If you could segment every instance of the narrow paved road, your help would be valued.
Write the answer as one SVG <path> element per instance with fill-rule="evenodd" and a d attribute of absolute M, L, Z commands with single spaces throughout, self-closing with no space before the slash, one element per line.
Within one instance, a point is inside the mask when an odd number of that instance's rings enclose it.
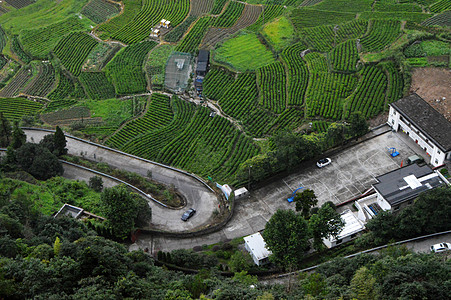
<path fill-rule="evenodd" d="M 219 204 L 219 198 L 200 182 L 192 177 L 170 169 L 135 158 L 112 151 L 90 143 L 67 137 L 67 147 L 70 154 L 81 156 L 94 161 L 103 162 L 111 166 L 128 171 L 137 173 L 143 176 L 147 176 L 149 170 L 152 172 L 152 178 L 156 181 L 168 185 L 173 184 L 180 193 L 184 196 L 187 201 L 187 207 L 194 207 L 197 211 L 196 215 L 187 222 L 184 222 L 180 219 L 185 209 L 176 210 L 164 208 L 154 202 L 150 202 L 153 212 L 153 216 L 152 225 L 158 229 L 175 232 L 190 230 L 205 226 L 211 223 L 213 217 L 213 213 L 217 208 Z M 38 130 L 24 130 L 27 136 L 27 141 L 34 142 L 38 142 L 46 135 L 51 133 Z M 80 179 L 89 175 L 80 170 L 66 169 L 68 173 L 65 175 Z"/>

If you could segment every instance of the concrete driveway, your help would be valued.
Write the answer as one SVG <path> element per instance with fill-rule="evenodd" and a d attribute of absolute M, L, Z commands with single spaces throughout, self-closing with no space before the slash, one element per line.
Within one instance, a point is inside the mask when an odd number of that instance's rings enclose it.
<path fill-rule="evenodd" d="M 180 248 L 191 248 L 197 245 L 210 244 L 245 236 L 264 229 L 266 223 L 277 209 L 295 209 L 295 203 L 288 203 L 287 199 L 298 186 L 313 189 L 318 199 L 319 206 L 328 201 L 338 204 L 360 195 L 368 189 L 376 182 L 375 177 L 400 167 L 401 161 L 414 154 L 418 150 L 406 143 L 397 133 L 389 132 L 361 143 L 330 157 L 333 163 L 319 170 L 314 163 L 285 178 L 276 181 L 262 188 L 251 192 L 251 198 L 237 200 L 234 215 L 231 220 L 221 231 L 194 239 L 174 239 L 142 235 L 140 239 L 134 247 L 154 249 L 167 251 Z M 389 147 L 395 147 L 400 155 L 394 158 L 387 153 Z M 424 152 L 419 154 L 424 156 Z"/>
<path fill-rule="evenodd" d="M 135 158 L 117 153 L 98 146 L 75 139 L 67 137 L 67 146 L 69 153 L 78 156 L 83 156 L 88 159 L 99 162 L 103 162 L 114 167 L 137 173 L 143 176 L 147 176 L 148 171 L 152 171 L 152 178 L 156 181 L 168 185 L 173 184 L 180 193 L 186 198 L 187 202 L 186 207 L 192 207 L 197 210 L 197 214 L 187 222 L 181 221 L 181 217 L 186 208 L 178 210 L 165 208 L 151 201 L 149 202 L 153 210 L 152 225 L 155 228 L 168 231 L 178 232 L 190 230 L 205 226 L 211 223 L 213 217 L 213 213 L 217 208 L 219 204 L 219 200 L 217 196 L 208 189 L 201 183 L 193 178 L 184 174 Z M 39 142 L 45 135 L 52 134 L 48 132 L 37 130 L 24 130 L 27 136 L 27 141 L 32 142 Z M 70 170 L 66 168 L 68 178 L 86 179 L 87 176 L 93 176 L 83 171 Z"/>

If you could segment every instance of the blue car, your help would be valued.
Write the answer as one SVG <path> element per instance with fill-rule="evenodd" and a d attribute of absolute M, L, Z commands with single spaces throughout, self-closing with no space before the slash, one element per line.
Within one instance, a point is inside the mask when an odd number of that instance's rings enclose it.
<path fill-rule="evenodd" d="M 186 221 L 190 218 L 195 214 L 196 210 L 192 208 L 191 208 L 188 210 L 182 215 L 181 220 Z"/>

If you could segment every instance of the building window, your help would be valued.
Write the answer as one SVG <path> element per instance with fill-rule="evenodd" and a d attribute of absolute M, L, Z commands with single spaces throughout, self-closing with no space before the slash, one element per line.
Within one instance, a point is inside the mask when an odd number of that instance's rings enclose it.
<path fill-rule="evenodd" d="M 438 164 L 438 159 L 435 159 L 435 164 Z"/>
<path fill-rule="evenodd" d="M 337 245 L 342 243 L 342 239 L 340 239 L 336 241 L 336 243 Z"/>
<path fill-rule="evenodd" d="M 400 209 L 400 206 L 399 205 L 394 207 L 394 211 L 396 211 Z"/>
<path fill-rule="evenodd" d="M 393 126 L 395 122 L 393 118 L 392 121 Z"/>
<path fill-rule="evenodd" d="M 440 150 L 437 150 L 437 154 L 441 154 Z"/>

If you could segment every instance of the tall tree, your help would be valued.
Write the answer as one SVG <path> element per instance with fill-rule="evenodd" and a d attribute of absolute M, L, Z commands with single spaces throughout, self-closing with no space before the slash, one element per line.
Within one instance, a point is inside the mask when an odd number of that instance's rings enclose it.
<path fill-rule="evenodd" d="M 11 140 L 12 129 L 10 124 L 9 122 L 3 114 L 3 113 L 0 112 L 0 147 L 7 148 Z"/>
<path fill-rule="evenodd" d="M 22 146 L 16 150 L 16 154 L 17 166 L 23 170 L 29 173 L 38 179 L 45 180 L 55 176 L 63 174 L 63 170 L 62 166 L 57 157 L 45 148 L 37 144 L 30 143 L 26 143 Z"/>
<path fill-rule="evenodd" d="M 68 149 L 67 151 L 66 144 L 67 146 L 66 138 L 63 132 L 59 126 L 57 126 L 56 129 L 54 137 L 55 155 L 59 156 L 67 154 Z"/>
<path fill-rule="evenodd" d="M 308 243 L 309 233 L 307 223 L 303 217 L 290 210 L 280 210 L 279 208 L 267 223 L 262 234 L 268 249 L 274 254 L 270 257 L 274 262 L 283 267 L 288 268 L 294 267 L 298 265 L 302 259 L 304 251 L 308 248 Z"/>
<path fill-rule="evenodd" d="M 314 245 L 315 249 L 320 250 L 323 244 L 322 239 L 327 237 L 332 236 L 336 237 L 340 232 L 344 226 L 344 222 L 341 218 L 340 214 L 337 213 L 333 207 L 327 203 L 322 205 L 317 214 L 312 215 L 309 220 L 309 227 L 314 239 Z"/>
<path fill-rule="evenodd" d="M 379 299 L 376 288 L 376 280 L 371 274 L 369 270 L 365 267 L 361 267 L 361 268 L 357 270 L 352 279 L 350 284 L 351 288 L 355 295 L 355 299 L 362 300 L 368 300 Z"/>
<path fill-rule="evenodd" d="M 361 136 L 368 132 L 369 128 L 369 126 L 365 118 L 362 114 L 361 112 L 357 111 L 352 113 L 349 120 L 350 122 L 350 134 L 357 137 Z"/>
<path fill-rule="evenodd" d="M 294 200 L 296 204 L 296 211 L 300 212 L 305 219 L 309 218 L 311 208 L 317 205 L 318 201 L 316 196 L 313 190 L 309 189 L 305 189 L 302 193 L 296 194 Z"/>
<path fill-rule="evenodd" d="M 132 195 L 123 184 L 122 185 L 104 189 L 101 195 L 101 199 L 105 212 L 105 216 L 109 225 L 111 228 L 114 235 L 115 236 L 120 239 L 127 239 L 134 228 L 135 224 L 135 218 L 137 214 L 137 208 Z"/>
<path fill-rule="evenodd" d="M 17 149 L 19 148 L 26 143 L 26 136 L 24 132 L 19 126 L 18 122 L 16 121 L 14 124 L 12 134 L 11 147 L 12 145 L 13 149 Z"/>

